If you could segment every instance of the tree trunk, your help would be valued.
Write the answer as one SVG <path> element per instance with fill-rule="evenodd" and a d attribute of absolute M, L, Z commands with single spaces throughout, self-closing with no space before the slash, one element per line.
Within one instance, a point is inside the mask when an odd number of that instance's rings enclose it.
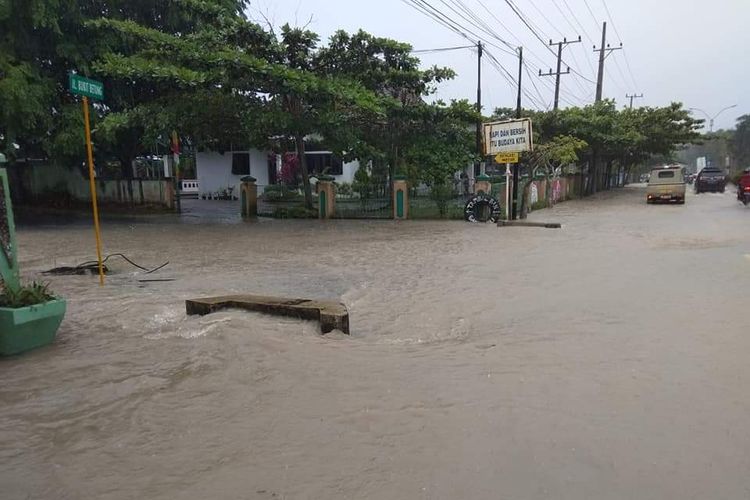
<path fill-rule="evenodd" d="M 612 186 L 612 172 L 613 162 L 612 160 L 608 160 L 606 165 L 605 176 L 606 174 L 605 183 L 605 188 L 606 190 L 610 190 Z"/>
<path fill-rule="evenodd" d="M 598 150 L 594 149 L 592 153 L 592 159 L 590 169 L 590 179 L 589 184 L 588 195 L 593 195 L 598 191 L 599 187 L 599 167 L 598 169 L 599 157 Z"/>
<path fill-rule="evenodd" d="M 305 201 L 305 207 L 308 209 L 313 209 L 313 201 L 309 175 L 305 154 L 304 136 L 299 133 L 295 135 L 296 147 L 298 159 L 302 176 Z"/>

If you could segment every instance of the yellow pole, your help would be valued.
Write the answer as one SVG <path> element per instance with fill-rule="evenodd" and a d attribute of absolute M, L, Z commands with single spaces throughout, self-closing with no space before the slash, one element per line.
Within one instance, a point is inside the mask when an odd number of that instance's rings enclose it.
<path fill-rule="evenodd" d="M 91 194 L 94 224 L 99 276 L 99 282 L 100 286 L 104 286 L 104 277 L 101 246 L 101 241 L 96 190 L 93 157 L 90 131 L 88 98 L 83 95 L 83 109 L 87 152 L 87 156 L 89 171 L 90 188 Z"/>

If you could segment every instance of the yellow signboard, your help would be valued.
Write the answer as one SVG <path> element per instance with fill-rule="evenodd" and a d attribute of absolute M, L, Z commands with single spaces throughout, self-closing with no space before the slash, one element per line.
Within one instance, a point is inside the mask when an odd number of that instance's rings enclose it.
<path fill-rule="evenodd" d="M 495 162 L 500 164 L 509 163 L 519 163 L 519 155 L 518 151 L 513 153 L 500 153 L 495 156 Z"/>

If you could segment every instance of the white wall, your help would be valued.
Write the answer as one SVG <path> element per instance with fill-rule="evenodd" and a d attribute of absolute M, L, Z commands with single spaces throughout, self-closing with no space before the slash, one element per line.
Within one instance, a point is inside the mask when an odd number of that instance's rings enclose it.
<path fill-rule="evenodd" d="M 218 191 L 234 185 L 234 195 L 239 196 L 240 175 L 232 175 L 231 170 L 233 152 L 228 151 L 223 154 L 216 152 L 196 152 L 196 164 L 197 176 L 200 186 L 201 195 Z M 265 186 L 269 184 L 268 173 L 268 157 L 266 152 L 255 149 L 236 152 L 250 152 L 250 175 L 256 178 L 258 186 Z M 263 192 L 261 187 L 258 192 Z"/>
<path fill-rule="evenodd" d="M 342 175 L 338 175 L 334 176 L 337 183 L 352 183 L 356 172 L 359 168 L 360 164 L 358 160 L 354 160 L 354 161 L 343 164 L 342 169 Z"/>

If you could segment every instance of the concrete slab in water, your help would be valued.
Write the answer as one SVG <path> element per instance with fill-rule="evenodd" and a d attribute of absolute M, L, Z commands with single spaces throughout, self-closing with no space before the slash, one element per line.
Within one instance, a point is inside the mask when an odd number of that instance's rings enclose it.
<path fill-rule="evenodd" d="M 520 221 L 516 220 L 512 221 L 500 220 L 496 223 L 498 227 L 530 227 L 553 228 L 561 228 L 561 223 L 546 223 L 542 222 Z"/>
<path fill-rule="evenodd" d="M 222 309 L 234 308 L 279 315 L 319 321 L 322 334 L 329 333 L 336 328 L 349 335 L 349 322 L 348 311 L 345 305 L 337 302 L 305 299 L 298 299 L 274 297 L 258 295 L 233 295 L 186 300 L 186 311 L 188 315 L 206 315 Z"/>

